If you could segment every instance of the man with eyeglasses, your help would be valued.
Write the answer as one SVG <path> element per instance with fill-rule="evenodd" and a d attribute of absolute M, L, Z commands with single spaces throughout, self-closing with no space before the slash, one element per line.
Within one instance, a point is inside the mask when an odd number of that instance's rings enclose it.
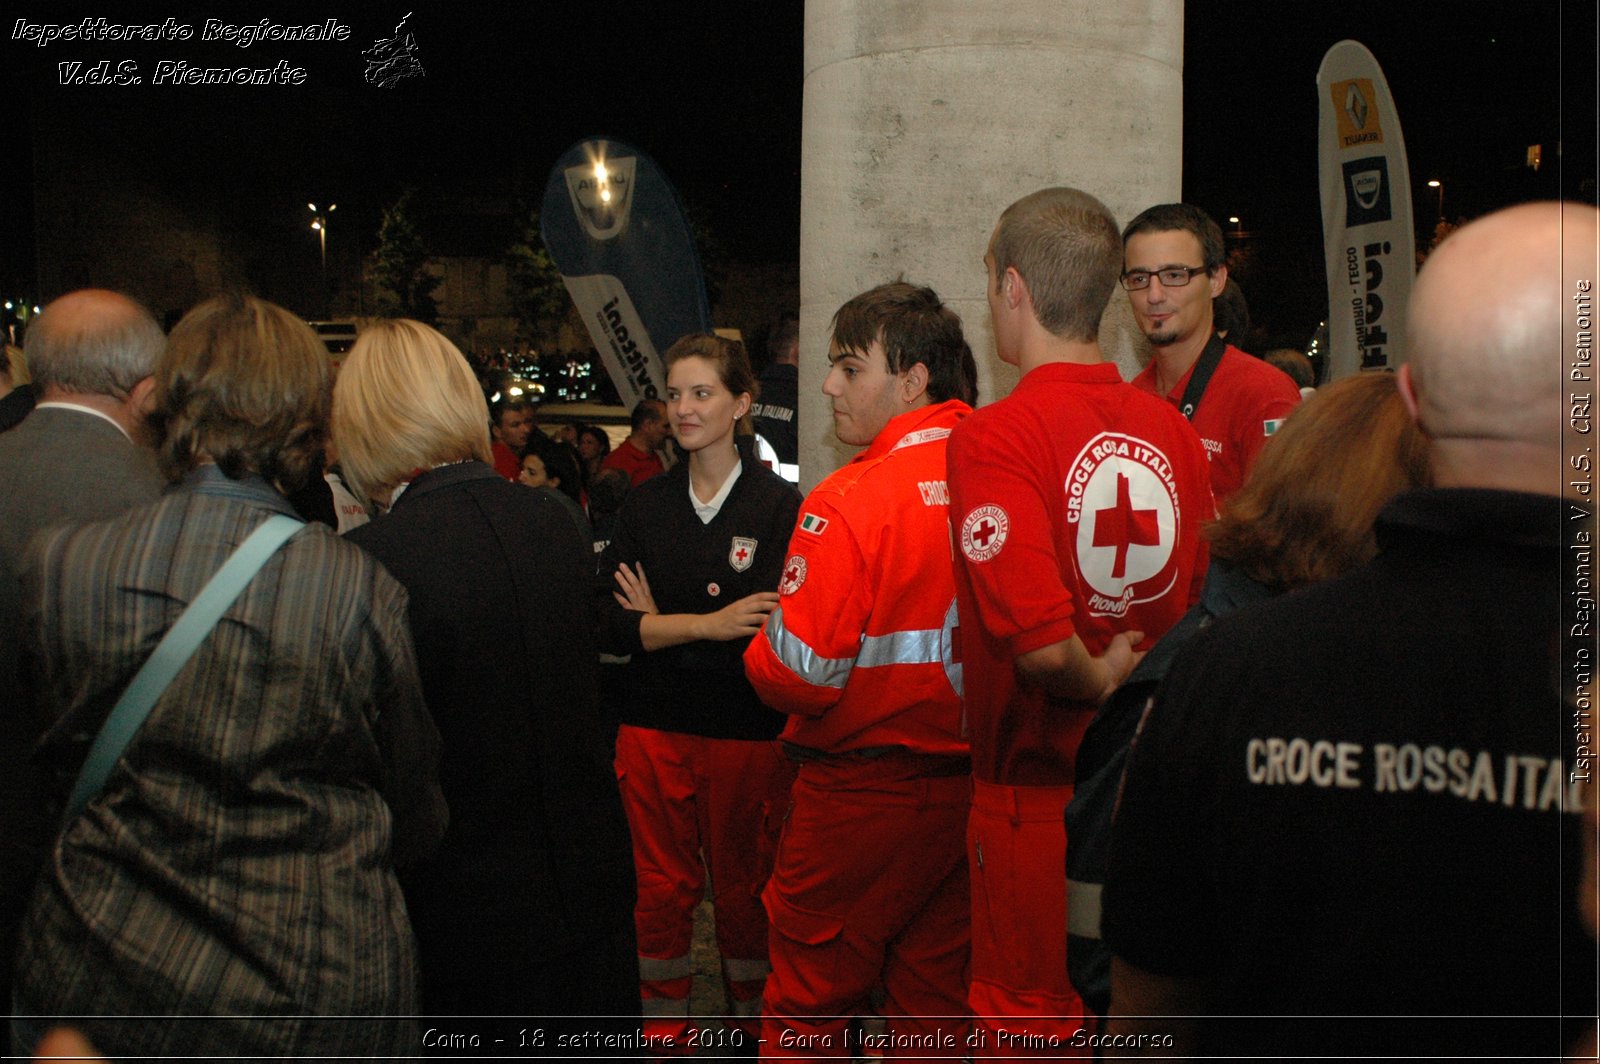
<path fill-rule="evenodd" d="M 1300 401 L 1298 389 L 1285 373 L 1250 356 L 1215 335 L 1212 300 L 1222 292 L 1227 282 L 1224 243 L 1219 226 L 1203 211 L 1189 204 L 1162 204 L 1143 211 L 1123 230 L 1124 268 L 1121 278 L 1139 327 L 1154 348 L 1154 359 L 1131 383 L 1144 391 L 1166 398 L 1188 417 L 1204 443 L 1210 462 L 1213 492 L 1219 505 L 1241 487 L 1263 444 Z"/>
<path fill-rule="evenodd" d="M 1335 579 L 1240 610 L 1199 632 L 1177 657 L 1146 713 L 1123 778 L 1103 892 L 1103 941 L 1112 953 L 1111 1044 L 1168 1059 L 1561 1059 L 1577 1034 L 1595 1030 L 1596 952 L 1572 902 L 1582 870 L 1582 778 L 1591 774 L 1592 628 L 1570 605 L 1589 584 L 1591 430 L 1560 419 L 1577 384 L 1570 352 L 1588 348 L 1600 215 L 1591 204 L 1528 203 L 1491 214 L 1456 231 L 1429 256 L 1410 294 L 1404 364 L 1394 382 L 1428 444 L 1433 486 L 1396 495 L 1376 517 L 1377 557 Z M 1281 771 L 1261 770 L 1270 743 Z"/>

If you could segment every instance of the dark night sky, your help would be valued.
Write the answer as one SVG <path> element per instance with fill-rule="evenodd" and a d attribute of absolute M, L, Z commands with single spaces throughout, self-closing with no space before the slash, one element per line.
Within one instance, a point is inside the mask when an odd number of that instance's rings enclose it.
<path fill-rule="evenodd" d="M 0 282 L 8 294 L 35 283 L 33 224 L 36 160 L 70 158 L 79 182 L 129 181 L 255 246 L 308 252 L 307 200 L 340 202 L 333 238 L 375 229 L 379 212 L 405 184 L 416 184 L 435 204 L 485 202 L 520 193 L 536 197 L 557 154 L 584 136 L 611 134 L 653 155 L 690 204 L 702 210 L 735 260 L 778 261 L 797 257 L 803 5 L 799 0 L 632 4 L 445 5 L 434 0 L 309 4 L 99 4 L 92 10 L 50 0 L 23 0 L 0 28 L 0 79 L 8 99 L 0 227 Z M 1187 4 L 1184 127 L 1185 197 L 1221 216 L 1241 214 L 1257 251 L 1252 306 L 1264 320 L 1300 319 L 1316 299 L 1321 267 L 1314 145 L 1317 65 L 1330 44 L 1349 36 L 1370 46 L 1390 79 L 1410 151 L 1419 225 L 1432 221 L 1434 193 L 1420 186 L 1430 176 L 1445 179 L 1447 214 L 1471 214 L 1562 188 L 1552 166 L 1531 183 L 1518 168 L 1525 145 L 1566 137 L 1567 193 L 1594 195 L 1594 2 L 1509 4 L 1484 0 L 1312 3 L 1253 0 L 1192 0 Z M 353 28 L 344 43 L 258 43 L 248 49 L 202 42 L 32 45 L 11 39 L 15 18 L 60 23 L 101 14 L 114 21 L 254 19 L 294 24 L 336 18 Z M 303 66 L 309 77 L 301 88 L 154 86 L 148 80 L 164 57 L 200 65 Z M 408 12 L 426 74 L 385 91 L 365 83 L 360 53 Z M 136 59 L 146 85 L 56 87 L 56 62 Z M 464 246 L 491 236 L 464 222 L 447 235 Z M 1292 277 L 1281 296 L 1263 290 L 1265 275 Z"/>

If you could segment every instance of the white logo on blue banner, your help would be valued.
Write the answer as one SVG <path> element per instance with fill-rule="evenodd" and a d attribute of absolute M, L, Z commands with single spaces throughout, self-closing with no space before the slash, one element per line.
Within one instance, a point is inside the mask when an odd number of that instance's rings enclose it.
<path fill-rule="evenodd" d="M 596 138 L 577 142 L 555 162 L 547 182 L 541 210 L 541 234 L 623 403 L 631 409 L 642 399 L 659 397 L 666 390 L 660 354 L 686 334 L 711 331 L 710 314 L 694 239 L 674 189 L 648 155 L 618 141 Z"/>
<path fill-rule="evenodd" d="M 627 156 L 566 168 L 565 176 L 574 212 L 590 237 L 597 240 L 607 240 L 619 235 L 626 227 L 632 201 L 631 192 L 634 183 L 635 157 Z"/>
<path fill-rule="evenodd" d="M 599 274 L 563 278 L 569 293 L 584 314 L 586 326 L 613 381 L 625 381 L 627 386 L 618 385 L 619 393 L 630 408 L 640 399 L 658 397 L 666 392 L 662 363 L 636 308 L 617 277 Z"/>

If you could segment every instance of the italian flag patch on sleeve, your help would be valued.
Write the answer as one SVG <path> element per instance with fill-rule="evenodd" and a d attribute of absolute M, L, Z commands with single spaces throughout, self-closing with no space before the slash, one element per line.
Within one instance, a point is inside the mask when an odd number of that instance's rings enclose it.
<path fill-rule="evenodd" d="M 804 513 L 800 522 L 800 530 L 815 535 L 819 535 L 825 530 L 829 523 L 827 519 L 819 517 L 810 513 Z"/>

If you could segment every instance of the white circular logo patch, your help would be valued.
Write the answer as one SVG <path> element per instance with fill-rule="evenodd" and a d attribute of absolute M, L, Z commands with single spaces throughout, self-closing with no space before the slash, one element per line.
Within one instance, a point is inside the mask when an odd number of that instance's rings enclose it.
<path fill-rule="evenodd" d="M 707 591 L 710 596 L 715 597 L 720 596 L 720 586 L 715 582 L 710 582 L 707 587 Z"/>
<path fill-rule="evenodd" d="M 790 595 L 797 591 L 804 583 L 807 570 L 806 560 L 801 556 L 797 554 L 791 556 L 786 563 L 782 576 L 779 588 L 780 595 Z"/>
<path fill-rule="evenodd" d="M 1066 482 L 1069 524 L 1076 524 L 1075 545 L 1079 572 L 1095 594 L 1086 605 L 1091 613 L 1122 616 L 1130 603 L 1159 597 L 1169 589 L 1172 575 L 1167 572 L 1176 544 L 1180 511 L 1170 465 L 1161 452 L 1142 440 L 1113 433 L 1101 433 L 1077 456 Z"/>
<path fill-rule="evenodd" d="M 1005 511 L 997 505 L 989 504 L 977 508 L 970 512 L 963 522 L 961 530 L 961 548 L 964 555 L 974 562 L 985 562 L 998 554 L 1005 543 L 1009 529 L 1009 519 Z"/>

